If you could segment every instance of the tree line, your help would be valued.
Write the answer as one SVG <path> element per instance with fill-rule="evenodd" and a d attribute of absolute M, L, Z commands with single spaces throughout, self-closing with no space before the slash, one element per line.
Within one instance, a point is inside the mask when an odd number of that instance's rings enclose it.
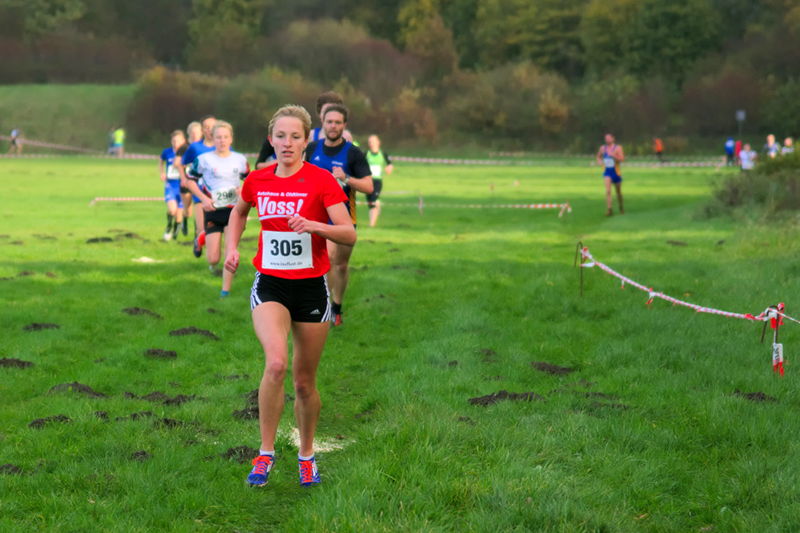
<path fill-rule="evenodd" d="M 362 126 L 394 137 L 457 140 L 487 133 L 512 144 L 583 149 L 603 130 L 613 130 L 622 138 L 637 139 L 643 151 L 651 135 L 663 136 L 675 150 L 692 137 L 736 134 L 735 110 L 747 110 L 746 133 L 796 134 L 800 128 L 800 83 L 795 70 L 800 61 L 800 5 L 794 0 L 392 0 L 370 2 L 350 0 L 143 0 L 6 0 L 0 4 L 4 30 L 0 40 L 0 83 L 65 82 L 140 83 L 131 116 L 138 119 L 132 130 L 140 137 L 156 134 L 165 115 L 144 110 L 170 104 L 166 118 L 182 119 L 200 105 L 242 116 L 245 129 L 263 129 L 260 105 L 278 106 L 282 98 L 305 103 L 313 91 L 333 88 L 345 94 Z"/>

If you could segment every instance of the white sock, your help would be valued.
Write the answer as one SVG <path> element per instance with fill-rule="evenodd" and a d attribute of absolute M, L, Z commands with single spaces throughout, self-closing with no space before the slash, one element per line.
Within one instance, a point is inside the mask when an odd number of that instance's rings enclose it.
<path fill-rule="evenodd" d="M 259 453 L 261 455 L 267 455 L 275 457 L 274 456 L 274 450 L 267 451 L 265 450 L 260 450 Z"/>
<path fill-rule="evenodd" d="M 298 455 L 298 459 L 302 461 L 306 461 L 310 460 L 314 458 L 314 454 L 311 455 L 306 457 L 304 456 Z"/>

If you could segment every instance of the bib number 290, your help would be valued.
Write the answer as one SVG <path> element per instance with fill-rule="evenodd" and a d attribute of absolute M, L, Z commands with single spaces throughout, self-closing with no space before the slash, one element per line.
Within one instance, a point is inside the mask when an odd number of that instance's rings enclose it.
<path fill-rule="evenodd" d="M 262 231 L 262 268 L 276 270 L 291 270 L 313 268 L 311 234 L 298 234 L 294 232 L 268 231 Z"/>

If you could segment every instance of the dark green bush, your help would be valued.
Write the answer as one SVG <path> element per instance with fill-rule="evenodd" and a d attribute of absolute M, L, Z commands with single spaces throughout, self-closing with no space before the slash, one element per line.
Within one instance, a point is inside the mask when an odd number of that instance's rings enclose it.
<path fill-rule="evenodd" d="M 720 182 L 715 188 L 712 201 L 706 206 L 705 212 L 711 215 L 726 212 L 732 212 L 738 209 L 748 209 L 768 217 L 776 216 L 791 211 L 800 209 L 800 152 L 789 155 L 780 156 L 775 159 L 761 161 L 754 170 L 736 174 Z"/>

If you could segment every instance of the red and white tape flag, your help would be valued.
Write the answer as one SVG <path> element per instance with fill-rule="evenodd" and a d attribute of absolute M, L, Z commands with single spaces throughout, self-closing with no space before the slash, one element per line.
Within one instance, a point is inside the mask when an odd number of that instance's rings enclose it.
<path fill-rule="evenodd" d="M 582 246 L 579 242 L 579 250 L 581 259 L 580 268 L 598 268 L 621 281 L 621 288 L 629 285 L 648 294 L 647 305 L 651 304 L 657 298 L 671 303 L 675 305 L 689 308 L 698 312 L 751 321 L 764 322 L 764 328 L 768 323 L 774 331 L 772 359 L 773 357 L 773 370 L 783 376 L 784 372 L 783 365 L 784 361 L 782 344 L 778 343 L 778 330 L 785 320 L 800 324 L 800 320 L 785 314 L 785 308 L 783 303 L 768 307 L 758 314 L 731 312 L 692 303 L 670 296 L 627 277 L 594 258 L 587 247 Z"/>
<path fill-rule="evenodd" d="M 430 207 L 439 208 L 472 209 L 540 209 L 544 210 L 553 209 L 558 209 L 558 216 L 561 217 L 566 213 L 572 213 L 572 207 L 568 202 L 560 203 L 542 203 L 520 204 L 469 204 L 447 203 L 426 203 L 421 195 L 417 202 L 383 202 L 383 205 L 387 205 L 403 207 L 417 207 L 422 215 L 424 208 Z M 357 205 L 364 205 L 367 203 L 359 200 Z"/>

